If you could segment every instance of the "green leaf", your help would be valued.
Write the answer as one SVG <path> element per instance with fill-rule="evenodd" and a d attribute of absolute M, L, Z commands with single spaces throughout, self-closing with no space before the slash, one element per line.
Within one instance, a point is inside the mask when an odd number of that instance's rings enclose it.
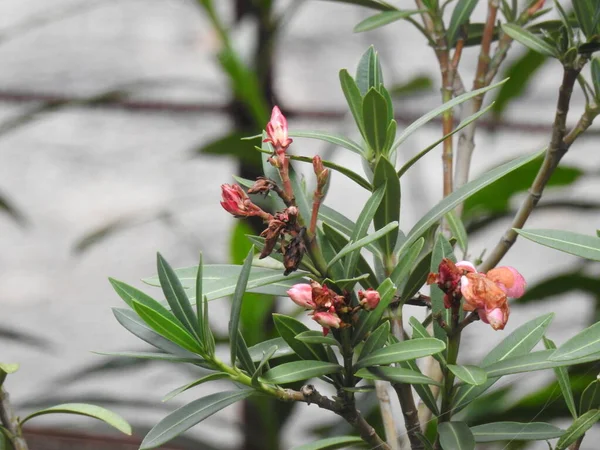
<path fill-rule="evenodd" d="M 496 382 L 498 379 L 492 379 L 488 369 L 488 366 L 505 360 L 509 358 L 528 354 L 542 338 L 546 330 L 555 315 L 551 313 L 539 317 L 528 322 L 518 328 L 510 334 L 488 353 L 480 365 L 488 372 L 488 380 L 485 384 L 480 386 L 466 385 L 459 387 L 453 399 L 454 410 L 458 411 L 466 406 L 474 399 L 478 397 Z"/>
<path fill-rule="evenodd" d="M 519 42 L 529 49 L 546 56 L 557 58 L 559 57 L 558 51 L 548 43 L 541 38 L 521 27 L 515 24 L 504 23 L 501 25 L 504 32 L 513 39 Z"/>
<path fill-rule="evenodd" d="M 434 149 L 449 137 L 460 131 L 486 113 L 495 104 L 493 103 L 463 120 L 456 128 L 433 143 L 421 151 L 404 164 L 397 172 L 399 179 L 405 173 L 417 162 L 424 156 Z"/>
<path fill-rule="evenodd" d="M 163 315 L 149 307 L 134 300 L 133 304 L 134 310 L 140 317 L 144 321 L 155 331 L 162 336 L 183 348 L 195 353 L 202 354 L 203 350 L 193 336 L 180 325 L 175 317 L 171 318 Z"/>
<path fill-rule="evenodd" d="M 364 442 L 360 437 L 352 436 L 337 436 L 339 437 L 334 437 L 322 439 L 309 443 L 294 447 L 292 450 L 321 450 L 344 449 L 348 448 L 349 445 L 355 444 L 359 444 Z"/>
<path fill-rule="evenodd" d="M 466 254 L 468 247 L 468 238 L 466 229 L 462 221 L 458 216 L 455 211 L 451 211 L 444 216 L 449 226 L 453 236 L 456 237 L 458 245 L 462 251 Z"/>
<path fill-rule="evenodd" d="M 300 381 L 304 381 L 308 379 L 339 372 L 343 369 L 337 364 L 321 361 L 309 361 L 298 361 L 282 364 L 266 372 L 260 379 L 265 382 L 276 384 L 285 384 Z"/>
<path fill-rule="evenodd" d="M 365 131 L 365 138 L 370 147 L 378 157 L 384 150 L 384 146 L 387 134 L 387 129 L 389 122 L 387 118 L 387 103 L 384 97 L 374 88 L 370 88 L 364 97 L 362 103 L 362 113 Z"/>
<path fill-rule="evenodd" d="M 273 345 L 263 354 L 262 358 L 253 375 L 251 381 L 254 386 L 258 385 L 258 378 L 263 372 L 264 367 L 277 351 L 277 346 Z"/>
<path fill-rule="evenodd" d="M 285 276 L 281 270 L 259 267 L 252 267 L 248 281 L 247 292 L 261 293 L 265 294 L 285 296 L 292 285 L 298 283 L 298 278 L 305 276 L 306 272 L 298 271 Z M 204 264 L 203 269 L 203 292 L 209 301 L 234 294 L 242 266 L 225 264 L 210 265 Z M 177 276 L 185 289 L 194 292 L 196 284 L 197 266 L 175 269 Z M 148 284 L 154 286 L 160 286 L 157 276 L 142 280 Z M 190 299 L 195 299 L 195 295 L 187 294 Z"/>
<path fill-rule="evenodd" d="M 208 362 L 201 357 L 187 357 L 165 353 L 149 352 L 92 352 L 99 355 L 114 356 L 128 358 L 144 359 L 173 362 L 190 363 L 203 366 Z"/>
<path fill-rule="evenodd" d="M 588 0 L 581 0 L 579 1 L 574 1 L 572 6 L 579 25 L 587 38 L 591 39 L 594 34 L 597 34 L 597 28 L 598 18 L 600 11 L 596 2 Z"/>
<path fill-rule="evenodd" d="M 366 379 L 375 380 L 383 380 L 395 383 L 417 384 L 436 385 L 440 386 L 440 383 L 426 376 L 419 372 L 408 369 L 397 367 L 372 367 L 359 369 L 355 374 L 355 376 Z"/>
<path fill-rule="evenodd" d="M 600 409 L 600 377 L 590 383 L 586 388 L 581 396 L 579 408 L 579 414 L 583 414 L 593 409 Z"/>
<path fill-rule="evenodd" d="M 355 242 L 351 242 L 345 247 L 333 258 L 329 262 L 327 268 L 329 268 L 342 258 L 348 254 L 356 250 L 360 249 L 377 240 L 384 236 L 388 233 L 398 228 L 398 222 L 393 222 L 388 224 L 381 229 L 374 232 Z"/>
<path fill-rule="evenodd" d="M 184 349 L 159 334 L 149 327 L 134 311 L 117 308 L 113 308 L 113 312 L 118 322 L 125 328 L 137 337 L 155 347 L 165 352 L 180 356 L 192 358 L 197 357 L 194 353 Z"/>
<path fill-rule="evenodd" d="M 352 344 L 356 345 L 364 339 L 367 334 L 377 326 L 393 297 L 395 293 L 395 287 L 389 278 L 382 282 L 377 290 L 380 295 L 380 301 L 376 308 L 372 311 L 362 311 L 359 313 L 358 324 L 353 328 Z M 367 356 L 363 352 L 362 355 Z"/>
<path fill-rule="evenodd" d="M 459 0 L 454 8 L 447 31 L 446 38 L 449 45 L 453 46 L 458 39 L 460 29 L 464 24 L 468 22 L 474 9 L 478 2 L 478 0 Z"/>
<path fill-rule="evenodd" d="M 385 185 L 376 189 L 376 190 L 366 202 L 358 218 L 347 246 L 340 250 L 330 263 L 330 266 L 335 261 L 341 259 L 340 254 L 354 243 L 355 243 L 366 237 L 368 229 L 385 195 Z M 348 256 L 345 258 L 344 263 L 345 268 L 344 273 L 345 278 L 354 275 L 359 258 L 360 252 L 360 247 L 357 247 L 355 250 L 347 252 Z"/>
<path fill-rule="evenodd" d="M 276 328 L 280 335 L 299 357 L 305 360 L 313 360 L 328 361 L 327 353 L 322 345 L 318 344 L 309 344 L 296 340 L 295 336 L 310 329 L 294 318 L 280 314 L 273 314 L 273 320 Z"/>
<path fill-rule="evenodd" d="M 359 155 L 363 156 L 363 150 L 359 144 L 346 137 L 333 134 L 328 132 L 316 131 L 294 131 L 289 133 L 289 137 L 309 138 L 324 141 L 347 149 Z"/>
<path fill-rule="evenodd" d="M 387 341 L 390 331 L 390 323 L 387 321 L 385 321 L 376 329 L 371 333 L 364 343 L 364 344 L 360 353 L 361 356 L 366 356 L 372 353 L 373 351 L 378 350 L 384 346 Z"/>
<path fill-rule="evenodd" d="M 43 415 L 59 413 L 68 414 L 73 414 L 86 416 L 100 420 L 112 426 L 123 433 L 129 435 L 132 433 L 131 426 L 119 415 L 104 408 L 98 406 L 81 403 L 66 403 L 41 410 L 33 413 L 24 418 L 21 422 L 21 425 L 33 418 Z"/>
<path fill-rule="evenodd" d="M 319 218 L 337 231 L 349 236 L 353 234 L 356 224 L 339 212 L 325 205 L 321 205 L 319 212 Z M 375 244 L 370 244 L 364 247 L 376 256 L 380 256 L 380 252 Z"/>
<path fill-rule="evenodd" d="M 216 373 L 212 373 L 205 376 L 185 385 L 179 387 L 171 391 L 163 397 L 162 402 L 165 402 L 173 398 L 181 393 L 186 391 L 194 387 L 199 385 L 210 381 L 224 379 L 230 377 L 227 373 L 218 372 Z"/>
<path fill-rule="evenodd" d="M 171 312 L 165 308 L 157 301 L 141 291 L 135 288 L 113 278 L 109 278 L 109 281 L 118 295 L 126 302 L 129 307 L 133 309 L 133 302 L 136 301 L 149 307 L 166 316 L 171 316 Z"/>
<path fill-rule="evenodd" d="M 343 92 L 361 135 L 365 138 L 365 129 L 363 117 L 362 95 L 355 81 L 345 68 L 339 72 L 340 81 Z"/>
<path fill-rule="evenodd" d="M 404 285 L 409 274 L 414 267 L 416 261 L 425 243 L 425 238 L 420 238 L 413 243 L 410 248 L 407 249 L 406 253 L 399 255 L 398 259 L 398 263 L 392 272 L 390 278 L 398 287 Z"/>
<path fill-rule="evenodd" d="M 560 437 L 565 431 L 548 423 L 534 422 L 525 423 L 511 422 L 496 422 L 472 427 L 470 429 L 477 443 L 481 443 L 499 441 L 512 441 L 547 440 Z"/>
<path fill-rule="evenodd" d="M 545 246 L 588 259 L 596 261 L 600 261 L 600 238 L 595 236 L 590 236 L 572 232 L 559 230 L 526 230 L 514 229 L 517 233 L 525 238 Z"/>
<path fill-rule="evenodd" d="M 565 367 L 559 367 L 554 369 L 555 374 L 558 382 L 564 399 L 567 406 L 573 417 L 573 418 L 577 418 L 577 412 L 574 399 L 568 372 Z M 546 349 L 550 350 L 554 350 L 557 348 L 554 342 L 544 336 L 543 341 Z"/>
<path fill-rule="evenodd" d="M 272 355 L 270 359 L 274 359 L 287 356 L 294 355 L 294 351 L 286 342 L 283 338 L 277 336 L 277 338 L 266 340 L 248 348 L 251 357 L 254 362 L 260 362 L 262 359 L 264 354 L 268 353 L 272 347 L 277 347 L 276 352 Z"/>
<path fill-rule="evenodd" d="M 435 416 L 439 416 L 440 412 L 437 404 L 437 400 L 432 391 L 429 385 L 423 384 L 414 384 L 413 387 L 418 395 L 425 405 Z M 402 368 L 411 370 L 420 373 L 420 370 L 415 360 L 410 360 L 406 361 L 403 361 L 397 364 Z"/>
<path fill-rule="evenodd" d="M 574 421 L 572 425 L 567 429 L 556 444 L 555 450 L 563 450 L 565 449 L 579 438 L 597 422 L 600 420 L 600 410 L 594 409 L 587 412 Z"/>
<path fill-rule="evenodd" d="M 202 346 L 206 348 L 207 334 L 211 333 L 210 327 L 208 321 L 205 322 L 205 317 L 203 295 L 203 255 L 200 251 L 199 259 L 199 263 L 196 277 L 195 290 L 195 297 L 200 300 L 196 301 L 196 317 L 198 333 Z"/>
<path fill-rule="evenodd" d="M 457 421 L 453 421 L 449 422 L 439 423 L 438 428 L 440 443 L 443 450 L 475 450 L 475 441 L 472 433 L 466 423 Z"/>
<path fill-rule="evenodd" d="M 371 45 L 362 55 L 357 68 L 355 80 L 361 94 L 364 97 L 371 88 L 378 90 L 383 83 L 383 77 L 378 55 L 373 46 Z"/>
<path fill-rule="evenodd" d="M 530 155 L 522 156 L 489 171 L 462 186 L 446 197 L 428 212 L 416 223 L 408 234 L 406 240 L 399 250 L 401 252 L 410 246 L 443 216 L 472 195 L 483 188 L 534 159 L 543 153 L 543 151 Z"/>
<path fill-rule="evenodd" d="M 16 372 L 19 368 L 19 364 L 17 363 L 0 363 L 0 373 L 3 372 L 6 374 L 11 374 Z"/>
<path fill-rule="evenodd" d="M 222 409 L 234 403 L 244 399 L 256 392 L 252 390 L 236 390 L 232 391 L 218 392 L 196 400 L 189 403 L 170 414 L 155 425 L 146 436 L 141 445 L 140 450 L 156 448 L 178 436 L 193 426 Z"/>
<path fill-rule="evenodd" d="M 337 2 L 351 4 L 366 7 L 377 10 L 384 11 L 395 10 L 395 7 L 385 2 L 376 0 L 324 0 L 326 1 Z"/>
<path fill-rule="evenodd" d="M 362 21 L 354 27 L 354 32 L 357 33 L 369 31 L 408 17 L 423 12 L 423 10 L 403 10 L 401 11 L 385 11 L 370 17 Z"/>
<path fill-rule="evenodd" d="M 421 323 L 421 322 L 412 315 L 409 319 L 409 323 L 413 329 L 412 339 L 429 338 L 431 337 L 427 330 Z M 432 355 L 442 366 L 442 367 L 446 366 L 446 361 L 442 353 Z"/>
<path fill-rule="evenodd" d="M 436 237 L 434 244 L 431 261 L 430 271 L 433 273 L 438 273 L 441 261 L 446 258 L 456 262 L 452 246 L 441 232 Z M 446 323 L 450 323 L 450 317 L 451 311 L 445 307 L 443 298 L 444 294 L 436 284 L 430 285 L 430 294 L 432 309 L 432 314 L 440 314 L 442 318 Z M 447 336 L 446 332 L 441 327 L 436 320 L 433 325 L 434 333 L 435 337 L 446 342 Z"/>
<path fill-rule="evenodd" d="M 374 352 L 358 361 L 355 366 L 356 369 L 369 366 L 378 365 L 385 365 L 432 355 L 443 351 L 446 347 L 443 341 L 433 338 L 420 339 L 400 342 L 383 348 Z"/>
<path fill-rule="evenodd" d="M 247 373 L 251 375 L 255 372 L 256 368 L 249 352 L 247 345 L 243 336 L 240 330 L 238 328 L 237 333 L 238 337 L 236 343 L 236 357 L 240 365 Z"/>
<path fill-rule="evenodd" d="M 228 328 L 231 351 L 231 363 L 234 367 L 237 357 L 238 351 L 239 325 L 242 303 L 243 298 L 249 279 L 254 253 L 254 248 L 251 247 L 242 267 L 236 286 L 232 301 L 230 317 Z"/>
<path fill-rule="evenodd" d="M 407 300 L 413 297 L 426 282 L 427 277 L 430 272 L 432 253 L 430 252 L 422 257 L 415 265 L 407 280 L 402 284 L 398 286 L 401 291 L 400 299 Z"/>
<path fill-rule="evenodd" d="M 333 346 L 340 346 L 339 342 L 331 336 L 323 336 L 323 333 L 319 331 L 309 330 L 310 331 L 305 331 L 297 335 L 295 338 L 296 339 L 302 342 L 312 344 L 323 344 Z"/>
<path fill-rule="evenodd" d="M 374 224 L 376 230 L 382 229 L 386 224 L 400 220 L 400 214 L 401 194 L 400 181 L 398 178 L 393 164 L 384 157 L 380 157 L 377 163 L 374 173 L 373 185 L 377 188 L 384 187 L 385 193 L 383 200 L 378 208 L 374 218 Z M 383 251 L 384 257 L 390 258 L 395 246 L 398 236 L 398 230 L 394 230 L 393 232 L 386 234 L 380 242 Z"/>
<path fill-rule="evenodd" d="M 558 350 L 549 358 L 554 361 L 562 361 L 582 358 L 588 356 L 600 353 L 600 322 L 598 322 L 593 325 L 585 329 L 570 339 L 558 348 Z"/>
<path fill-rule="evenodd" d="M 427 123 L 439 115 L 472 98 L 480 95 L 490 90 L 497 88 L 508 80 L 504 80 L 487 87 L 468 92 L 459 96 L 422 116 L 414 122 L 409 125 L 400 135 L 392 147 L 392 151 L 396 149 L 403 142 L 414 132 L 419 128 Z"/>
<path fill-rule="evenodd" d="M 477 366 L 469 365 L 455 365 L 449 364 L 447 367 L 456 377 L 462 381 L 467 384 L 478 386 L 484 384 L 487 380 L 487 375 L 486 371 Z"/>
<path fill-rule="evenodd" d="M 197 317 L 196 317 L 182 285 L 174 271 L 160 253 L 157 253 L 157 270 L 160 283 L 166 299 L 174 315 L 193 337 L 199 340 L 199 330 Z"/>

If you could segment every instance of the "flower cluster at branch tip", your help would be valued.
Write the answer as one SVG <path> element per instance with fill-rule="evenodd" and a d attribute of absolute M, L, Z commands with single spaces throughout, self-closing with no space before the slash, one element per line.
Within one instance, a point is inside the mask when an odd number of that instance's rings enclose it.
<path fill-rule="evenodd" d="M 330 289 L 325 285 L 312 280 L 310 284 L 302 283 L 293 285 L 287 292 L 291 300 L 299 306 L 313 311 L 311 314 L 312 318 L 323 327 L 323 334 L 326 336 L 331 328 L 343 328 L 351 326 L 352 314 L 361 309 L 370 310 L 374 309 L 380 301 L 379 293 L 376 290 L 370 289 L 358 293 L 360 301 L 358 307 L 353 308 L 350 304 L 350 300 L 348 295 L 340 295 Z"/>
<path fill-rule="evenodd" d="M 437 274 L 431 273 L 426 283 L 431 284 L 436 283 L 444 293 L 444 304 L 447 309 L 460 304 L 460 300 L 464 297 L 463 310 L 468 311 L 476 311 L 483 322 L 491 325 L 494 330 L 503 330 L 508 320 L 510 312 L 508 298 L 519 298 L 524 294 L 526 283 L 521 274 L 515 269 L 511 267 L 498 267 L 485 273 L 477 272 L 473 264 L 467 261 L 455 263 L 448 259 L 443 259 L 439 266 Z"/>
<path fill-rule="evenodd" d="M 272 111 L 271 117 L 266 127 L 267 138 L 262 142 L 267 142 L 272 144 L 277 154 L 285 152 L 288 146 L 292 143 L 292 139 L 288 137 L 288 129 L 287 120 L 276 105 Z"/>

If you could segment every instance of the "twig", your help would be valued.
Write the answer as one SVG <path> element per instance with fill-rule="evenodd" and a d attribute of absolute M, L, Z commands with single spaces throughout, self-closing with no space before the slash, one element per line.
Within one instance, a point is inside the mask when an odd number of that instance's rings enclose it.
<path fill-rule="evenodd" d="M 385 432 L 386 440 L 391 450 L 400 450 L 399 441 L 392 409 L 388 390 L 389 384 L 388 382 L 380 380 L 376 380 L 375 383 L 376 392 L 380 407 L 380 410 Z"/>
<path fill-rule="evenodd" d="M 569 450 L 579 450 L 584 437 L 585 437 L 585 434 L 580 437 L 570 446 L 569 445 Z"/>
<path fill-rule="evenodd" d="M 581 70 L 586 61 L 585 57 L 579 57 L 572 66 L 564 67 L 563 79 L 559 92 L 551 140 L 545 154 L 544 160 L 531 186 L 527 195 L 516 214 L 510 227 L 504 234 L 496 246 L 482 264 L 480 270 L 485 272 L 496 266 L 502 258 L 516 241 L 518 234 L 514 229 L 521 229 L 537 204 L 549 179 L 561 160 L 577 137 L 589 127 L 600 111 L 598 106 L 588 107 L 573 130 L 566 136 L 566 121 L 574 85 Z"/>
<path fill-rule="evenodd" d="M 28 450 L 27 444 L 24 438 L 17 418 L 14 414 L 9 399 L 9 394 L 2 385 L 0 380 L 0 423 L 10 432 L 11 436 L 10 440 L 15 450 Z"/>

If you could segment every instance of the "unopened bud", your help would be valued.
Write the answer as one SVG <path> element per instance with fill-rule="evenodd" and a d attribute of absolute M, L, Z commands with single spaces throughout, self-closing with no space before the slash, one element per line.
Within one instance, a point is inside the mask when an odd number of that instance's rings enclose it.
<path fill-rule="evenodd" d="M 379 292 L 371 288 L 370 288 L 365 291 L 358 291 L 359 301 L 360 305 L 362 305 L 364 309 L 368 310 L 372 310 L 376 308 L 380 301 L 381 300 Z"/>

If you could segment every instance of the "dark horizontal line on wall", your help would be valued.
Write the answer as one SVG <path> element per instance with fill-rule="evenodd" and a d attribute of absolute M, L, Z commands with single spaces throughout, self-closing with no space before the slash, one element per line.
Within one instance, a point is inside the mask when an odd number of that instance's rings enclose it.
<path fill-rule="evenodd" d="M 205 102 L 190 103 L 169 101 L 134 99 L 129 98 L 121 91 L 108 92 L 97 96 L 87 97 L 77 97 L 56 93 L 48 93 L 20 90 L 0 90 L 0 102 L 7 103 L 41 103 L 38 112 L 73 106 L 81 107 L 115 109 L 137 112 L 180 114 L 227 114 L 232 113 L 228 105 Z M 478 125 L 488 131 L 507 130 L 514 132 L 540 133 L 549 133 L 552 128 L 548 125 L 511 121 L 496 120 L 479 120 Z M 295 108 L 286 105 L 285 109 L 287 116 L 312 120 L 341 120 L 347 115 L 343 110 Z M 395 117 L 398 122 L 405 124 L 410 123 L 420 117 L 418 114 L 402 113 L 397 113 Z M 588 130 L 587 135 L 600 135 L 600 130 Z M 434 123 L 442 121 L 438 118 L 433 120 Z"/>

